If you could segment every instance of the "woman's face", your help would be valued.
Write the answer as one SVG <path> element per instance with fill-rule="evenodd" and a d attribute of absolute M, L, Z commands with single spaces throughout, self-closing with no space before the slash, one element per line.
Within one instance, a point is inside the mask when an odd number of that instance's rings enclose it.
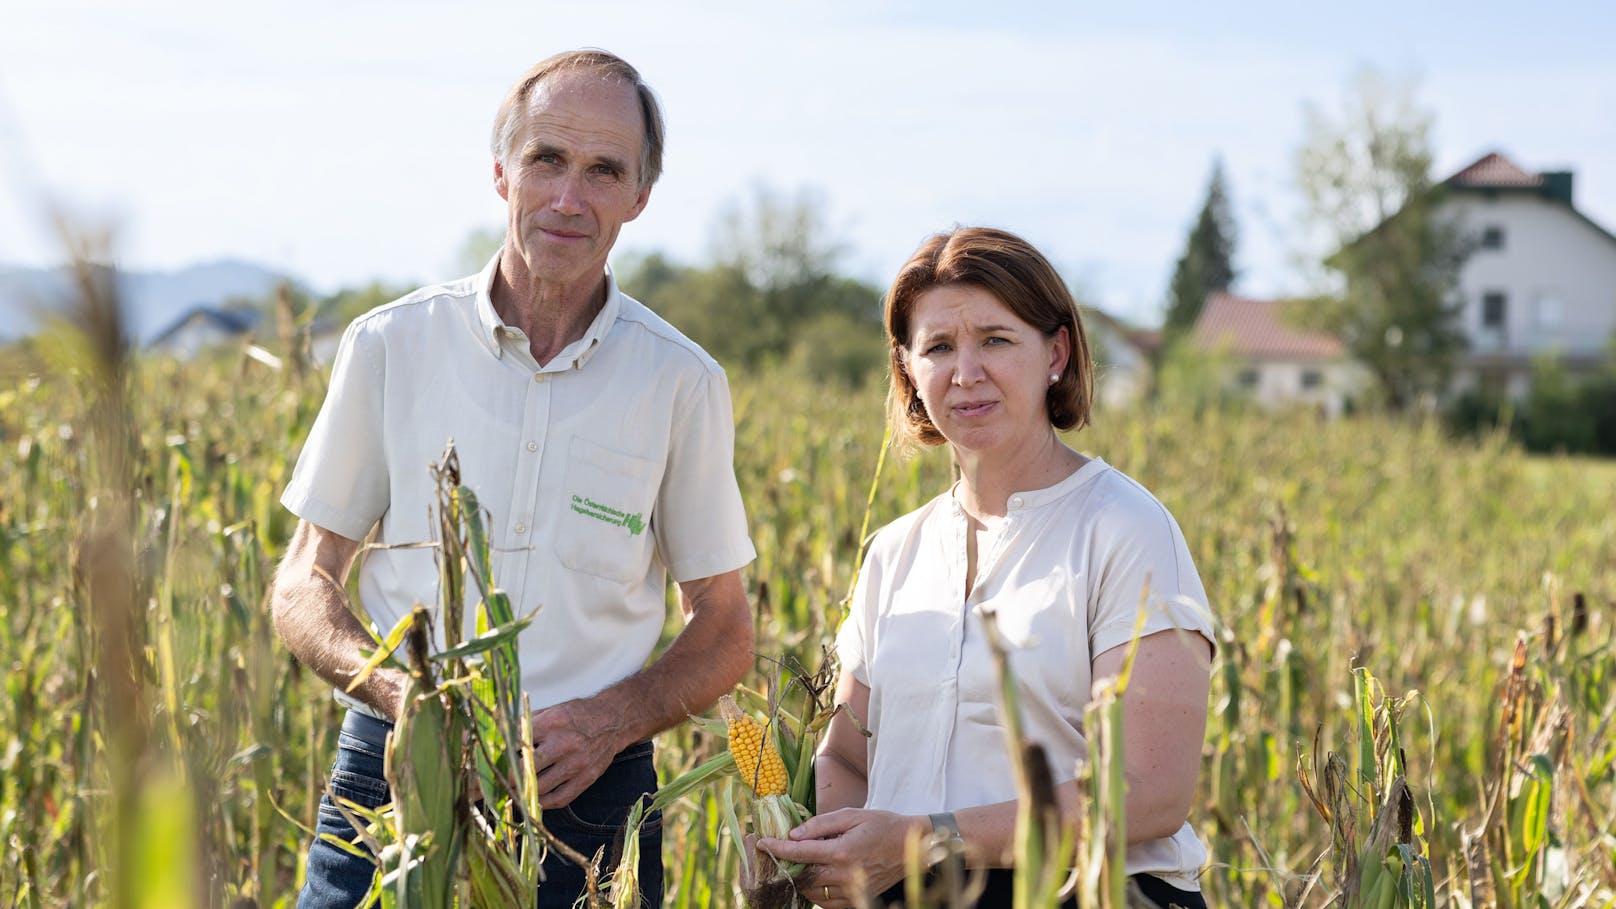
<path fill-rule="evenodd" d="M 1051 429 L 1045 399 L 1053 375 L 1059 375 L 1066 365 L 1071 340 L 1064 326 L 1051 338 L 1018 317 L 991 292 L 973 285 L 940 285 L 917 296 L 910 320 L 911 335 L 903 359 L 905 370 L 938 431 L 958 450 L 980 454 L 1015 450 Z"/>

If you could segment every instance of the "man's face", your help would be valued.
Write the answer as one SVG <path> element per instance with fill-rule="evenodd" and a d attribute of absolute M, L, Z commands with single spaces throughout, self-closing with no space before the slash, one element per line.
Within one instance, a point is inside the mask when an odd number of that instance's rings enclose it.
<path fill-rule="evenodd" d="M 509 204 L 508 240 L 525 262 L 531 278 L 541 282 L 568 285 L 580 280 L 597 281 L 622 224 L 638 216 L 649 198 L 650 186 L 642 187 L 640 162 L 644 136 L 642 115 L 634 88 L 618 79 L 587 72 L 556 75 L 535 86 L 522 113 L 507 161 L 495 163 L 495 188 Z"/>

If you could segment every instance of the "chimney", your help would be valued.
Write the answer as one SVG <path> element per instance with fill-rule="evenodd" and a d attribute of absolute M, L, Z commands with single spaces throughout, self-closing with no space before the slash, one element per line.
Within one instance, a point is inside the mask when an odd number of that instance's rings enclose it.
<path fill-rule="evenodd" d="M 1573 171 L 1546 171 L 1541 174 L 1543 195 L 1548 199 L 1561 202 L 1568 206 L 1572 206 L 1573 182 Z"/>

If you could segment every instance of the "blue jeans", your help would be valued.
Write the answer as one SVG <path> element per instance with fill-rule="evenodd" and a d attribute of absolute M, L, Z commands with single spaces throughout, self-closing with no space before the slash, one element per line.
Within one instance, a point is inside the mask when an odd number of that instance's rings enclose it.
<path fill-rule="evenodd" d="M 604 849 L 606 872 L 615 867 L 621 851 L 619 842 L 629 809 L 638 798 L 657 789 L 652 743 L 643 741 L 620 752 L 600 778 L 567 807 L 544 811 L 543 822 L 548 831 L 588 857 Z M 386 736 L 392 725 L 349 710 L 339 735 L 338 753 L 331 772 L 330 789 L 340 797 L 368 807 L 379 807 L 391 799 L 383 771 Z M 377 867 L 370 857 L 352 855 L 319 838 L 309 849 L 305 885 L 297 900 L 298 909 L 357 909 L 370 887 Z M 537 909 L 570 909 L 584 890 L 583 869 L 552 851 L 543 862 L 544 881 L 535 897 Z M 639 882 L 643 906 L 658 907 L 662 902 L 661 811 L 646 817 L 640 832 Z M 353 843 L 359 837 L 326 794 L 319 805 L 317 832 L 335 834 Z"/>

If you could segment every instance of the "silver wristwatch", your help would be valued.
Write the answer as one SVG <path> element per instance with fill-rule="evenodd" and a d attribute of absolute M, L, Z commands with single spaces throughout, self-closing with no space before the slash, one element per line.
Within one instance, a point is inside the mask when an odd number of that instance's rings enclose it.
<path fill-rule="evenodd" d="M 964 845 L 963 839 L 958 828 L 956 817 L 953 812 L 939 812 L 930 814 L 930 819 L 933 826 L 932 840 L 935 844 L 944 846 L 952 853 L 963 851 Z"/>

